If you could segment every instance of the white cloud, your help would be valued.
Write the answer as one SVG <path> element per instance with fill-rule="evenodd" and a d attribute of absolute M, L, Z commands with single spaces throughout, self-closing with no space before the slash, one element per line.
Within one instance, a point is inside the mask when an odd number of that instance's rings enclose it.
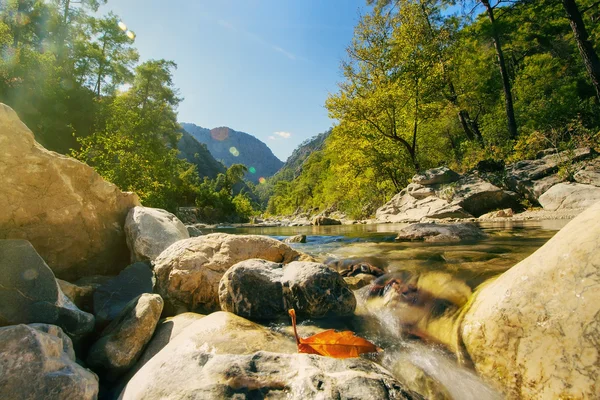
<path fill-rule="evenodd" d="M 291 133 L 287 132 L 279 131 L 281 132 L 274 132 L 274 134 L 286 139 L 290 138 L 292 135 Z"/>
<path fill-rule="evenodd" d="M 276 140 L 278 139 L 273 136 L 269 136 L 268 139 L 272 140 Z"/>

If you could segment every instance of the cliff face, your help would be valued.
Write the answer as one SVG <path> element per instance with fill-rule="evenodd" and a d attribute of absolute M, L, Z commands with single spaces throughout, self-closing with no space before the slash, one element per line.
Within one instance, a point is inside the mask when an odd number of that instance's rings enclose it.
<path fill-rule="evenodd" d="M 212 155 L 205 144 L 198 141 L 191 135 L 185 131 L 183 131 L 182 136 L 178 143 L 177 147 L 180 152 L 179 157 L 186 160 L 191 163 L 196 165 L 200 178 L 207 177 L 211 179 L 216 178 L 219 173 L 224 173 L 226 169 L 223 164 L 217 161 Z"/>
<path fill-rule="evenodd" d="M 266 144 L 253 136 L 243 132 L 239 132 L 226 127 L 215 128 L 211 130 L 187 123 L 182 123 L 183 128 L 197 140 L 201 143 L 204 143 L 214 158 L 222 162 L 228 167 L 234 164 L 243 164 L 248 167 L 250 171 L 245 178 L 251 181 L 257 183 L 260 177 L 266 178 L 272 176 L 283 166 L 283 162 L 278 159 L 272 152 Z"/>

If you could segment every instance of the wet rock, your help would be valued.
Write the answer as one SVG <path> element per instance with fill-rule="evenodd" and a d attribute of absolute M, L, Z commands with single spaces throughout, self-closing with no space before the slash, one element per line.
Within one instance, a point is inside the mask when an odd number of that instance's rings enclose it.
<path fill-rule="evenodd" d="M 190 236 L 186 227 L 176 216 L 166 211 L 161 209 L 137 206 L 131 209 L 127 216 L 125 224 L 125 230 L 127 243 L 131 251 L 131 262 L 142 261 L 152 261 L 165 249 L 178 240 L 189 238 Z"/>
<path fill-rule="evenodd" d="M 306 243 L 306 235 L 301 234 L 293 236 L 289 237 L 288 237 L 283 240 L 284 243 Z"/>
<path fill-rule="evenodd" d="M 376 211 L 376 217 L 378 222 L 417 222 L 425 218 L 439 219 L 448 218 L 469 218 L 473 216 L 459 206 L 451 204 L 447 201 L 434 196 L 430 196 L 423 199 L 419 200 L 404 192 L 400 192 L 387 203 Z"/>
<path fill-rule="evenodd" d="M 412 181 L 414 183 L 422 185 L 426 185 L 445 184 L 454 182 L 459 179 L 460 175 L 446 167 L 440 167 L 438 168 L 430 169 L 421 174 L 413 176 Z"/>
<path fill-rule="evenodd" d="M 401 230 L 395 240 L 398 241 L 414 241 L 437 242 L 449 242 L 470 241 L 484 238 L 485 234 L 476 225 L 468 223 L 442 224 L 434 223 L 421 223 L 409 225 Z"/>
<path fill-rule="evenodd" d="M 71 340 L 57 326 L 36 324 L 35 326 L 17 325 L 0 328 L 0 399 L 40 399 L 55 400 L 70 399 L 95 400 L 98 394 L 99 386 L 97 376 L 88 370 L 80 366 L 76 362 Z"/>
<path fill-rule="evenodd" d="M 329 398 L 374 398 L 391 399 L 413 398 L 411 393 L 405 391 L 387 371 L 371 361 L 363 359 L 349 359 L 343 360 L 296 353 L 296 345 L 293 339 L 272 331 L 229 313 L 217 312 L 191 324 L 142 367 L 128 383 L 120 396 L 121 400 L 144 399 L 186 399 L 191 398 L 216 399 L 240 396 L 244 397 L 302 399 Z"/>
<path fill-rule="evenodd" d="M 93 296 L 94 314 L 95 314 L 98 326 L 103 327 L 118 316 L 126 306 L 131 301 L 144 293 L 152 293 L 155 282 L 154 273 L 148 264 L 144 262 L 138 262 L 129 266 L 121 272 L 118 276 L 113 278 L 105 284 L 96 289 Z"/>
<path fill-rule="evenodd" d="M 575 183 L 561 183 L 554 186 L 547 191 L 539 198 L 539 202 L 544 209 L 553 211 L 557 210 L 572 209 L 581 209 L 589 207 L 600 200 L 600 187 Z"/>
<path fill-rule="evenodd" d="M 256 320 L 265 319 L 271 319 L 283 314 L 285 311 L 281 278 L 283 274 L 282 264 L 256 259 L 239 262 L 228 269 L 220 280 L 219 289 L 219 297 L 221 309 L 243 317 Z"/>
<path fill-rule="evenodd" d="M 482 220 L 486 220 L 498 218 L 509 218 L 514 216 L 514 211 L 510 208 L 496 211 L 493 211 L 480 216 L 479 219 Z"/>
<path fill-rule="evenodd" d="M 296 261 L 284 266 L 282 281 L 284 288 L 284 296 L 286 309 L 295 308 L 298 314 L 315 318 L 320 318 L 330 315 L 343 316 L 353 314 L 356 307 L 356 299 L 341 276 L 334 270 L 322 264 L 313 262 L 300 262 Z"/>
<path fill-rule="evenodd" d="M 80 337 L 92 331 L 94 326 L 94 316 L 78 309 L 61 291 L 53 273 L 29 242 L 24 240 L 0 240 L 0 305 L 0 326 L 13 325 L 23 323 L 45 323 L 57 325 L 72 337 Z"/>
<path fill-rule="evenodd" d="M 103 330 L 99 339 L 92 345 L 86 360 L 89 366 L 95 370 L 106 375 L 109 380 L 114 380 L 132 367 L 140 356 L 146 344 L 150 341 L 161 314 L 163 306 L 163 299 L 157 294 L 142 294 L 128 304 L 114 321 Z"/>
<path fill-rule="evenodd" d="M 598 377 L 600 373 L 598 341 L 600 330 L 600 203 L 596 203 L 570 222 L 542 247 L 480 290 L 466 313 L 460 332 L 465 347 L 479 374 L 495 384 L 509 398 L 531 399 L 552 398 L 596 398 L 598 393 Z"/>
<path fill-rule="evenodd" d="M 289 308 L 295 308 L 298 314 L 310 317 L 317 318 L 332 315 L 351 315 L 356 307 L 356 301 L 353 294 L 338 273 L 322 264 L 307 262 L 293 262 L 284 266 L 279 264 L 262 260 L 247 260 L 234 265 L 222 276 L 219 287 L 219 298 L 222 309 L 247 318 L 256 319 L 271 319 L 281 315 L 285 315 Z"/>
<path fill-rule="evenodd" d="M 188 311 L 212 311 L 220 309 L 219 305 L 218 290 L 219 282 L 224 273 L 233 265 L 241 261 L 257 258 L 280 263 L 288 263 L 297 259 L 311 259 L 276 239 L 263 236 L 253 235 L 232 235 L 221 233 L 217 233 L 183 240 L 175 243 L 165 250 L 155 261 L 154 268 L 157 278 L 157 292 L 165 299 L 166 315 L 173 315 Z"/>
<path fill-rule="evenodd" d="M 477 217 L 490 211 L 505 208 L 513 208 L 515 209 L 520 207 L 517 196 L 513 193 L 504 190 L 482 179 L 476 175 L 466 175 L 456 182 L 454 186 L 448 188 L 449 193 L 447 195 L 451 200 L 451 204 L 459 206 L 467 212 Z"/>
<path fill-rule="evenodd" d="M 323 216 L 316 216 L 312 221 L 312 225 L 318 226 L 327 225 L 342 225 L 341 221 L 331 218 Z"/>
<path fill-rule="evenodd" d="M 16 113 L 8 106 L 0 103 L 0 186 L 2 190 L 0 201 L 0 239 L 24 239 L 29 240 L 57 277 L 68 280 L 73 280 L 86 275 L 116 273 L 127 265 L 128 255 L 123 227 L 128 210 L 140 202 L 135 194 L 122 192 L 114 185 L 106 181 L 90 167 L 74 159 L 47 150 L 35 141 L 32 133 L 19 119 Z"/>
<path fill-rule="evenodd" d="M 385 272 L 380 268 L 366 262 L 351 263 L 348 265 L 344 265 L 344 262 L 342 260 L 343 269 L 339 270 L 340 275 L 344 277 L 350 277 L 354 276 L 367 274 L 376 277 L 382 276 Z"/>
<path fill-rule="evenodd" d="M 377 279 L 374 275 L 362 273 L 357 274 L 349 276 L 345 276 L 343 279 L 351 290 L 357 290 L 363 287 L 367 286 Z"/>

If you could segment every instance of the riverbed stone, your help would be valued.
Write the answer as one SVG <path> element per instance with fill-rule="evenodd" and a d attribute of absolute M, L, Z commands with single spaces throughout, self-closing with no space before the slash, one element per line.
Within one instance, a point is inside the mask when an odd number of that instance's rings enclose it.
<path fill-rule="evenodd" d="M 186 311 L 203 312 L 220 310 L 218 292 L 219 282 L 224 273 L 232 266 L 240 261 L 257 258 L 279 263 L 288 263 L 295 260 L 313 259 L 293 249 L 286 244 L 272 238 L 256 235 L 233 235 L 221 233 L 216 233 L 183 240 L 175 243 L 168 248 L 155 260 L 154 269 L 157 279 L 156 291 L 165 299 L 165 315 L 175 315 Z"/>
<path fill-rule="evenodd" d="M 437 168 L 430 169 L 420 174 L 414 175 L 411 182 L 422 185 L 427 185 L 444 184 L 451 183 L 457 181 L 460 177 L 460 175 L 454 171 L 446 167 L 441 167 Z"/>
<path fill-rule="evenodd" d="M 343 277 L 344 280 L 348 286 L 352 290 L 357 290 L 370 284 L 376 279 L 376 276 L 370 274 L 360 273 L 359 274 Z"/>
<path fill-rule="evenodd" d="M 125 230 L 127 242 L 131 252 L 131 262 L 142 261 L 152 261 L 165 249 L 178 240 L 189 238 L 190 236 L 186 227 L 175 215 L 165 210 L 147 207 L 138 206 L 131 209 L 128 214 L 125 223 Z"/>
<path fill-rule="evenodd" d="M 19 119 L 16 113 L 9 107 L 0 103 L 0 184 L 2 191 L 0 198 L 0 239 L 25 239 L 30 241 L 57 277 L 70 281 L 86 275 L 101 274 L 115 274 L 128 264 L 128 254 L 123 227 L 128 210 L 140 203 L 135 194 L 122 192 L 114 185 L 106 181 L 90 167 L 72 158 L 47 150 L 35 141 L 32 133 Z"/>
<path fill-rule="evenodd" d="M 569 223 L 536 252 L 510 269 L 478 292 L 464 318 L 460 333 L 466 350 L 479 374 L 494 384 L 510 399 L 596 398 L 599 392 L 598 379 L 600 375 L 600 316 L 600 203 L 596 203 Z"/>
<path fill-rule="evenodd" d="M 159 295 L 145 293 L 131 301 L 122 311 L 114 321 L 103 330 L 99 338 L 91 347 L 86 360 L 88 365 L 92 368 L 106 376 L 108 380 L 114 381 L 117 377 L 128 371 L 135 363 L 141 354 L 145 346 L 151 339 L 163 309 L 163 300 Z"/>
<path fill-rule="evenodd" d="M 561 183 L 554 186 L 547 191 L 539 198 L 539 202 L 545 210 L 554 211 L 568 209 L 583 209 L 591 206 L 600 200 L 600 187 L 576 183 Z"/>
<path fill-rule="evenodd" d="M 0 326 L 11 325 L 23 323 L 45 323 L 58 325 L 67 333 L 74 337 L 83 336 L 92 331 L 94 327 L 94 316 L 79 309 L 68 299 L 61 290 L 52 271 L 27 240 L 0 240 L 0 305 Z"/>
<path fill-rule="evenodd" d="M 55 326 L 38 324 L 31 326 L 21 324 L 0 328 L 0 399 L 40 399 L 55 400 L 70 399 L 93 400 L 97 399 L 99 388 L 98 378 L 95 374 L 75 363 L 75 355 L 71 341 L 68 336 L 64 334 L 60 328 Z"/>
<path fill-rule="evenodd" d="M 389 372 L 371 361 L 359 358 L 342 360 L 298 353 L 294 338 L 267 329 L 238 316 L 225 312 L 216 312 L 188 326 L 140 369 L 128 383 L 119 398 L 123 400 L 144 399 L 148 400 L 169 398 L 173 400 L 193 398 L 216 399 L 239 396 L 244 398 L 301 399 L 334 398 L 363 398 L 402 399 L 414 395 L 403 389 Z"/>
<path fill-rule="evenodd" d="M 306 243 L 306 235 L 302 234 L 297 235 L 288 237 L 283 240 L 284 243 Z"/>
<path fill-rule="evenodd" d="M 316 216 L 312 221 L 312 225 L 318 226 L 331 225 L 342 225 L 341 221 L 340 221 L 336 219 L 323 216 Z"/>
<path fill-rule="evenodd" d="M 416 224 L 412 224 L 402 229 L 398 234 L 395 241 L 414 241 L 437 242 L 453 242 L 478 240 L 485 237 L 483 231 L 473 224 L 469 223 L 439 224 L 441 223 L 420 223 Z"/>
<path fill-rule="evenodd" d="M 251 259 L 236 264 L 227 270 L 219 282 L 219 298 L 221 309 L 252 320 L 269 319 L 275 318 L 285 312 L 282 283 L 283 269 L 281 264 L 259 259 Z"/>
<path fill-rule="evenodd" d="M 154 274 L 150 266 L 145 262 L 136 262 L 126 268 L 117 276 L 95 290 L 93 297 L 93 305 L 98 327 L 104 327 L 118 316 L 126 306 L 130 302 L 142 294 L 147 293 L 152 293 L 155 283 L 155 279 Z"/>

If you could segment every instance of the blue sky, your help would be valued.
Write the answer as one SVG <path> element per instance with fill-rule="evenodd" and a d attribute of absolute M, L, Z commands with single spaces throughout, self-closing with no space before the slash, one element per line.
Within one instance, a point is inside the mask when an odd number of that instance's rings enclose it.
<path fill-rule="evenodd" d="M 102 13 L 112 11 L 119 15 L 128 28 L 136 33 L 136 44 L 142 60 L 163 58 L 175 61 L 179 66 L 173 78 L 184 100 L 179 107 L 179 120 L 208 128 L 225 126 L 252 134 L 269 145 L 275 154 L 284 161 L 300 142 L 328 129 L 334 122 L 328 118 L 324 103 L 328 93 L 337 91 L 337 84 L 341 79 L 339 64 L 351 39 L 360 11 L 366 9 L 365 0 L 111 0 L 100 9 Z"/>

